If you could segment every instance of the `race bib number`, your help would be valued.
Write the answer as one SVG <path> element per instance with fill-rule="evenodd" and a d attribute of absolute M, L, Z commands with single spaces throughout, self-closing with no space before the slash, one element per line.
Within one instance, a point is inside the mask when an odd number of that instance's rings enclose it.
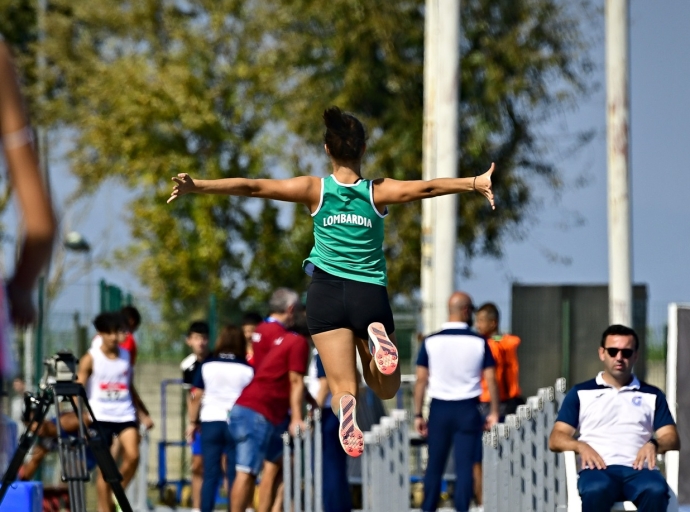
<path fill-rule="evenodd" d="M 98 390 L 98 400 L 106 402 L 115 402 L 128 400 L 130 396 L 129 389 L 127 385 L 123 383 L 100 383 Z"/>

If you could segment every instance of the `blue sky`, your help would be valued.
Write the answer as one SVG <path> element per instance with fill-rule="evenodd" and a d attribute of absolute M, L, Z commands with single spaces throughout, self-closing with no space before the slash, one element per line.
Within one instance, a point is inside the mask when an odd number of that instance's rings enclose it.
<path fill-rule="evenodd" d="M 632 0 L 631 5 L 630 49 L 631 141 L 633 253 L 633 277 L 636 282 L 648 284 L 650 323 L 663 321 L 666 304 L 671 301 L 690 301 L 690 269 L 687 256 L 690 237 L 690 175 L 684 152 L 690 147 L 690 98 L 688 86 L 690 67 L 687 49 L 690 45 L 690 2 L 683 0 Z M 601 85 L 600 91 L 580 103 L 578 109 L 557 122 L 571 129 L 593 128 L 598 134 L 582 153 L 562 165 L 567 179 L 583 172 L 589 181 L 585 188 L 565 190 L 559 202 L 547 202 L 525 240 L 508 243 L 503 260 L 480 260 L 473 264 L 473 278 L 458 280 L 458 285 L 472 294 L 476 302 L 493 300 L 507 306 L 512 280 L 527 284 L 550 283 L 606 283 L 608 279 L 608 262 L 606 192 L 606 152 L 604 38 L 602 36 L 593 51 L 593 57 L 602 64 L 595 74 Z M 584 218 L 584 225 L 565 230 L 559 224 L 565 212 L 579 212 Z M 571 265 L 550 263 L 541 253 L 544 246 L 571 260 Z M 603 18 L 599 26 L 603 33 Z"/>
<path fill-rule="evenodd" d="M 686 0 L 632 0 L 631 5 L 631 114 L 633 253 L 634 281 L 648 284 L 650 296 L 650 319 L 652 323 L 663 322 L 666 302 L 690 300 L 690 268 L 686 257 L 690 235 L 690 201 L 690 176 L 684 153 L 690 146 L 690 100 L 688 85 L 690 66 L 687 50 L 690 45 L 690 2 Z M 599 91 L 580 102 L 575 110 L 553 120 L 542 130 L 547 136 L 561 130 L 595 129 L 597 135 L 584 151 L 562 162 L 566 183 L 572 184 L 580 175 L 588 179 L 585 187 L 566 186 L 559 200 L 546 199 L 523 239 L 508 241 L 503 260 L 479 259 L 472 264 L 472 277 L 456 279 L 458 286 L 471 294 L 476 302 L 495 301 L 504 309 L 509 308 L 510 286 L 513 281 L 529 284 L 546 283 L 606 283 L 608 278 L 606 216 L 606 159 L 603 19 L 593 30 L 599 30 L 592 56 L 601 64 L 593 78 L 601 84 Z M 119 186 L 109 186 L 91 200 L 89 214 L 66 219 L 67 223 L 96 245 L 96 251 L 104 252 L 127 243 L 129 234 L 124 218 L 128 193 Z M 57 150 L 53 155 L 52 182 L 56 204 L 60 210 L 75 183 Z M 105 278 L 133 291 L 144 293 L 135 277 L 124 270 L 95 268 L 89 282 Z M 86 299 L 86 278 L 67 288 L 55 307 L 58 311 L 81 309 Z M 551 262 L 544 254 L 545 248 L 567 260 L 569 264 Z M 585 222 L 565 229 L 563 220 L 579 217 Z M 72 254 L 70 262 L 78 263 L 80 257 Z M 14 225 L 11 214 L 7 220 L 9 226 Z"/>

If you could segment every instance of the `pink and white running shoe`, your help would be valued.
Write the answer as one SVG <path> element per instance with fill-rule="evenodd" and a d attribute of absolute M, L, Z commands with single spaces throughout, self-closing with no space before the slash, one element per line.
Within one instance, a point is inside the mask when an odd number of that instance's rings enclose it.
<path fill-rule="evenodd" d="M 356 400 L 354 396 L 350 395 L 345 395 L 340 398 L 339 421 L 339 435 L 340 443 L 347 455 L 354 457 L 358 457 L 362 455 L 364 446 L 363 434 L 357 425 L 356 418 Z"/>
<path fill-rule="evenodd" d="M 370 324 L 367 330 L 369 338 L 369 348 L 378 370 L 385 375 L 391 375 L 396 370 L 398 363 L 398 352 L 396 346 L 392 343 L 387 334 L 384 327 L 381 323 L 376 322 Z"/>

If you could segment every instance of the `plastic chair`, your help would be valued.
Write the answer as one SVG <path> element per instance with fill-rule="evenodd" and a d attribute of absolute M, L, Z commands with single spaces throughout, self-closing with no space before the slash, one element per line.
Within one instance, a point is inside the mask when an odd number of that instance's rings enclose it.
<path fill-rule="evenodd" d="M 567 512 L 582 512 L 582 503 L 577 486 L 578 474 L 576 456 L 575 452 L 571 451 L 564 452 L 566 476 Z M 679 508 L 677 498 L 679 471 L 679 451 L 669 451 L 662 457 L 665 457 L 666 480 L 669 487 L 670 500 L 667 508 L 667 512 L 678 512 Z M 627 501 L 615 503 L 611 510 L 616 512 L 621 511 L 636 511 L 637 509 L 634 503 Z"/>

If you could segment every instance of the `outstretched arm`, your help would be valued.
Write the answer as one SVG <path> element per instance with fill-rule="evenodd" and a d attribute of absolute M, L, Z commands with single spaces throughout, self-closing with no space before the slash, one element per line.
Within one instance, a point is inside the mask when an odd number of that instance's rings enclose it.
<path fill-rule="evenodd" d="M 50 256 L 56 224 L 50 200 L 39 171 L 37 158 L 32 143 L 32 132 L 22 105 L 22 100 L 15 71 L 9 50 L 5 44 L 0 41 L 0 144 L 3 148 L 11 181 L 21 210 L 24 232 L 22 247 L 15 269 L 14 276 L 9 280 L 8 287 L 11 313 L 16 324 L 23 326 L 33 321 L 35 314 L 32 298 L 32 290 L 38 276 Z"/>
<path fill-rule="evenodd" d="M 490 169 L 480 176 L 467 178 L 439 178 L 431 180 L 402 181 L 385 178 L 375 181 L 374 200 L 377 207 L 382 208 L 390 204 L 405 203 L 439 196 L 473 191 L 475 190 L 485 196 L 489 201 L 493 210 L 495 208 L 491 183 L 491 178 L 495 167 L 493 162 Z"/>
<path fill-rule="evenodd" d="M 304 176 L 281 180 L 270 179 L 229 178 L 213 180 L 192 179 L 188 174 L 184 173 L 172 178 L 175 183 L 168 203 L 180 196 L 191 193 L 214 194 L 264 198 L 304 204 L 312 211 L 317 207 L 320 200 L 321 188 L 320 178 L 309 176 Z"/>

